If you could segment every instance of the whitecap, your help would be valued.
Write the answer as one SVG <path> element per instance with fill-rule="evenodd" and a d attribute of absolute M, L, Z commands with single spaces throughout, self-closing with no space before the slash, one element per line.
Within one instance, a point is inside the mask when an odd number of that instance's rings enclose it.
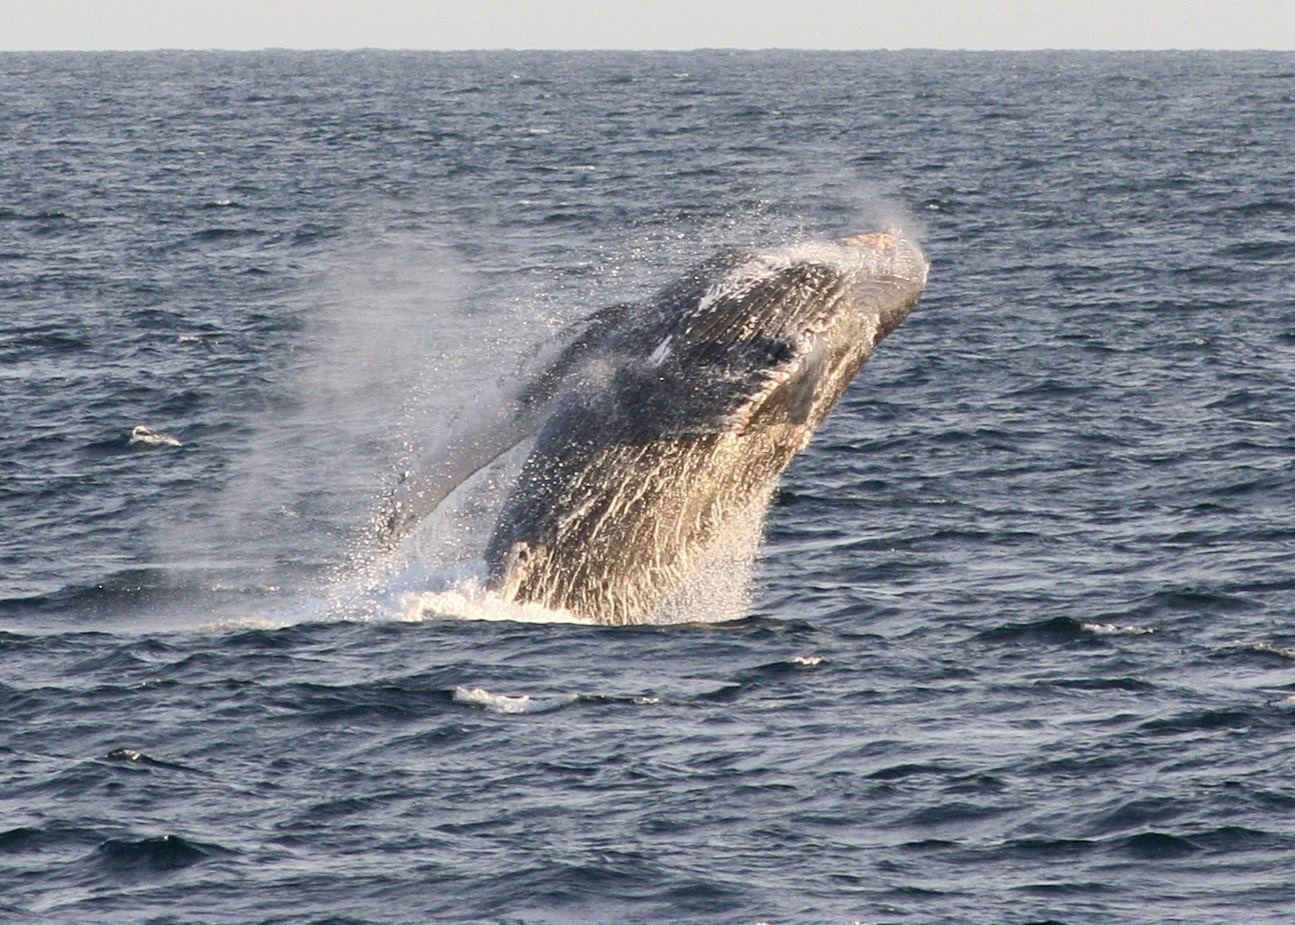
<path fill-rule="evenodd" d="M 147 446 L 160 446 L 181 447 L 182 443 L 175 437 L 171 435 L 154 431 L 142 425 L 138 425 L 133 428 L 128 443 L 133 444 L 141 444 Z"/>
<path fill-rule="evenodd" d="M 515 714 L 529 712 L 533 707 L 532 698 L 528 695 L 513 696 L 493 693 L 483 688 L 469 688 L 458 686 L 453 689 L 453 701 L 481 707 L 492 712 L 507 714 Z"/>
<path fill-rule="evenodd" d="M 1109 623 L 1083 623 L 1081 627 L 1083 631 L 1099 635 L 1125 635 L 1129 636 L 1148 635 L 1155 632 L 1154 628 L 1134 625 L 1123 626 Z"/>
<path fill-rule="evenodd" d="M 527 694 L 512 695 L 495 693 L 481 687 L 456 686 L 452 693 L 452 699 L 456 702 L 482 708 L 490 712 L 510 715 L 543 712 L 556 709 L 574 702 L 579 698 L 577 694 L 568 694 L 545 697 L 533 697 Z"/>
<path fill-rule="evenodd" d="M 820 666 L 826 661 L 824 657 L 816 655 L 796 655 L 791 660 L 794 665 L 804 668 L 814 668 Z"/>

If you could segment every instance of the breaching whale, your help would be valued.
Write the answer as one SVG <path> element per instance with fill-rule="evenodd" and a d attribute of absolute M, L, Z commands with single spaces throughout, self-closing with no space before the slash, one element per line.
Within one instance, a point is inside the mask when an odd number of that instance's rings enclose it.
<path fill-rule="evenodd" d="M 557 356 L 521 388 L 507 415 L 481 433 L 447 442 L 444 464 L 397 494 L 385 527 L 394 538 L 469 475 L 523 439 L 535 441 L 496 520 L 485 551 L 487 586 L 503 600 L 538 604 L 611 625 L 647 622 L 669 595 L 685 583 L 729 525 L 763 498 L 840 399 L 878 343 L 910 313 L 925 287 L 929 266 L 916 244 L 896 231 L 805 243 L 764 251 L 725 251 L 699 265 L 648 301 L 611 306 L 593 315 Z"/>

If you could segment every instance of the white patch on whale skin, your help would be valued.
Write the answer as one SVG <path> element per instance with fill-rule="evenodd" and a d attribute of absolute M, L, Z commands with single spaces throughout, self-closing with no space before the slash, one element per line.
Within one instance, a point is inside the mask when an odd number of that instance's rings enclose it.
<path fill-rule="evenodd" d="M 649 357 L 649 364 L 654 367 L 658 367 L 662 365 L 669 356 L 671 352 L 672 336 L 668 335 L 657 346 Z"/>

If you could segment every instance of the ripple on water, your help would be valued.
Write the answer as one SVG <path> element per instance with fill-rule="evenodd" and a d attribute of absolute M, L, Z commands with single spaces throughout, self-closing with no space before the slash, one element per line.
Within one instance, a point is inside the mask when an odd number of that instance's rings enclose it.
<path fill-rule="evenodd" d="M 0 149 L 0 778 L 0 917 L 2 921 L 751 922 L 1286 922 L 1295 903 L 1292 599 L 1290 500 L 1292 186 L 1290 53 L 364 52 L 0 54 L 6 118 Z M 540 342 L 596 307 L 641 298 L 722 246 L 774 246 L 892 225 L 921 228 L 933 265 L 927 297 L 879 351 L 790 471 L 772 509 L 746 619 L 629 629 L 585 626 L 551 613 L 522 613 L 428 577 L 439 562 L 393 578 L 365 530 L 383 491 L 454 414 L 468 421 Z M 132 452 L 125 437 L 138 422 L 179 436 L 184 450 Z M 455 574 L 474 572 L 467 533 L 453 531 Z"/>

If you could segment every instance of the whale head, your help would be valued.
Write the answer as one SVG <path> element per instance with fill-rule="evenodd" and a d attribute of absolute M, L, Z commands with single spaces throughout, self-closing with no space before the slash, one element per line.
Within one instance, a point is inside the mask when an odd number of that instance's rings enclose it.
<path fill-rule="evenodd" d="M 854 300 L 862 310 L 876 313 L 880 328 L 878 340 L 888 334 L 903 321 L 912 310 L 925 287 L 929 273 L 929 264 L 917 243 L 897 230 L 852 235 L 839 239 L 838 244 L 847 250 L 854 265 L 849 275 L 856 289 Z"/>

